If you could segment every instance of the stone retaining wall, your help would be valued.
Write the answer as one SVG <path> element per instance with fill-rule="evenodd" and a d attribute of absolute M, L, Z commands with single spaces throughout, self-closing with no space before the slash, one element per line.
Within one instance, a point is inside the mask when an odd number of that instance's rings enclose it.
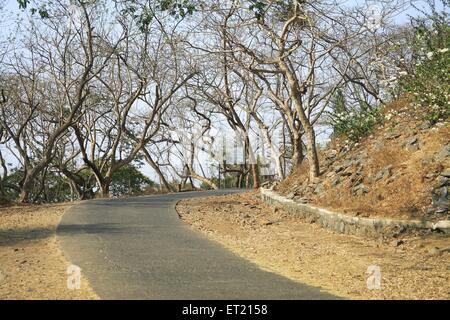
<path fill-rule="evenodd" d="M 262 198 L 265 202 L 281 208 L 290 213 L 301 218 L 305 218 L 311 221 L 319 224 L 324 227 L 340 233 L 364 236 L 378 237 L 384 235 L 399 233 L 409 230 L 423 230 L 440 231 L 450 235 L 450 220 L 444 220 L 436 222 L 413 220 L 397 220 L 391 219 L 361 218 L 338 213 L 325 209 L 299 203 L 282 196 L 271 190 L 260 188 Z"/>

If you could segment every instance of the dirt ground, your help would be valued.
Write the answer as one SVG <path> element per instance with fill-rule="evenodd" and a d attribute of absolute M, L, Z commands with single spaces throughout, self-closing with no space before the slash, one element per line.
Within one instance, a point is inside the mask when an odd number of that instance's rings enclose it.
<path fill-rule="evenodd" d="M 182 220 L 235 253 L 257 264 L 263 269 L 268 270 L 309 285 L 321 287 L 326 291 L 342 297 L 354 299 L 450 299 L 450 236 L 434 235 L 423 238 L 411 235 L 400 239 L 377 240 L 337 234 L 301 219 L 295 218 L 284 212 L 263 203 L 256 192 L 241 194 L 188 200 L 178 203 L 177 208 Z M 378 266 L 381 273 L 381 286 L 378 290 L 367 273 L 370 266 Z M 368 280 L 374 286 L 369 290 L 367 284 Z"/>
<path fill-rule="evenodd" d="M 81 288 L 71 290 L 67 289 L 67 269 L 70 264 L 64 257 L 58 246 L 55 231 L 64 211 L 69 208 L 70 204 L 58 204 L 54 205 L 0 207 L 0 299 L 98 299 L 85 278 L 81 277 Z"/>

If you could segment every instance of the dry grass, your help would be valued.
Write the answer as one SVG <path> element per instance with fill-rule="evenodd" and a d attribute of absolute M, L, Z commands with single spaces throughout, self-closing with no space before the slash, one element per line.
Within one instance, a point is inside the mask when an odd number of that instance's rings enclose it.
<path fill-rule="evenodd" d="M 55 205 L 39 205 L 4 207 L 0 207 L 0 299 L 98 299 L 86 280 L 82 277 L 80 290 L 68 290 L 66 269 L 70 265 L 59 248 L 55 233 L 56 228 L 65 210 L 69 208 L 70 204 L 59 204 Z"/>
<path fill-rule="evenodd" d="M 184 221 L 207 235 L 211 239 L 217 241 L 238 255 L 255 263 L 263 269 L 280 274 L 295 281 L 318 287 L 336 295 L 353 299 L 450 299 L 450 252 L 443 252 L 437 255 L 435 247 L 450 249 L 450 238 L 437 236 L 423 238 L 410 236 L 402 238 L 403 244 L 397 246 L 390 242 L 386 243 L 375 240 L 337 234 L 291 216 L 281 210 L 277 210 L 261 202 L 255 193 L 244 194 L 188 200 L 178 204 L 177 209 Z M 367 285 L 367 268 L 374 264 L 381 268 L 382 281 L 380 290 L 368 290 Z"/>

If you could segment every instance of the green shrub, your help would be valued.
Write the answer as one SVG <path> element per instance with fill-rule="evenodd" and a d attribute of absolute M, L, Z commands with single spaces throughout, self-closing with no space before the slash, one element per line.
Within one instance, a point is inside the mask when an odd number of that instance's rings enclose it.
<path fill-rule="evenodd" d="M 369 134 L 377 123 L 381 122 L 382 118 L 377 108 L 371 108 L 366 102 L 362 101 L 359 102 L 359 106 L 350 110 L 347 106 L 347 103 L 342 90 L 337 90 L 334 95 L 331 105 L 332 110 L 330 114 L 330 123 L 333 128 L 333 134 L 337 136 L 343 135 L 350 140 L 356 142 Z"/>
<path fill-rule="evenodd" d="M 334 135 L 342 135 L 346 137 L 350 140 L 356 142 L 366 136 L 370 134 L 376 124 L 381 123 L 382 117 L 378 109 L 367 109 L 369 108 L 357 111 L 345 112 L 335 115 L 333 121 Z"/>

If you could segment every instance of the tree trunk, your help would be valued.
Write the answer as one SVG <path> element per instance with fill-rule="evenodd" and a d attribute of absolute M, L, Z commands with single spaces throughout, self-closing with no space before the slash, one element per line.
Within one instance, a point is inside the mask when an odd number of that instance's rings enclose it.
<path fill-rule="evenodd" d="M 258 164 L 256 163 L 257 164 L 252 164 L 250 165 L 251 167 L 253 179 L 253 187 L 254 189 L 258 189 L 260 186 L 259 179 Z"/>
<path fill-rule="evenodd" d="M 306 92 L 306 89 L 300 87 L 294 71 L 290 70 L 285 61 L 281 60 L 279 62 L 279 66 L 281 70 L 286 77 L 288 81 L 291 92 L 292 98 L 300 121 L 305 132 L 307 141 L 306 145 L 307 149 L 307 155 L 310 169 L 309 176 L 311 180 L 319 176 L 320 172 L 319 167 L 319 163 L 316 146 L 314 129 L 310 122 L 307 116 L 303 107 L 302 95 Z"/>
<path fill-rule="evenodd" d="M 292 158 L 292 164 L 291 173 L 297 168 L 300 166 L 303 161 L 303 151 L 301 135 L 296 133 L 292 135 L 292 148 L 293 146 L 292 153 L 293 151 Z"/>
<path fill-rule="evenodd" d="M 189 168 L 189 177 L 193 178 L 194 179 L 198 180 L 206 184 L 212 188 L 212 189 L 217 190 L 218 190 L 218 188 L 216 184 L 211 181 L 211 180 L 206 178 L 202 176 L 197 174 L 191 170 Z"/>
<path fill-rule="evenodd" d="M 29 202 L 29 199 L 30 191 L 34 177 L 33 170 L 28 174 L 26 175 L 20 188 L 21 189 L 19 197 L 19 203 L 25 203 Z"/>
<path fill-rule="evenodd" d="M 150 154 L 144 147 L 142 150 L 144 154 L 145 158 L 147 162 L 155 171 L 159 177 L 161 182 L 162 182 L 168 191 L 170 191 L 175 192 L 176 190 L 168 183 L 160 169 L 156 163 L 155 163 Z"/>
<path fill-rule="evenodd" d="M 107 198 L 111 195 L 109 193 L 110 185 L 110 181 L 106 181 L 105 179 L 100 185 L 100 189 L 101 197 L 103 198 Z"/>
<path fill-rule="evenodd" d="M 26 203 L 28 202 L 29 192 L 27 189 L 22 188 L 20 193 L 18 202 L 21 203 Z"/>
<path fill-rule="evenodd" d="M 312 180 L 320 175 L 319 162 L 316 145 L 315 138 L 315 134 L 314 130 L 312 126 L 307 126 L 306 128 L 305 126 L 305 131 L 307 138 L 308 141 L 307 146 L 308 162 L 309 166 L 309 171 L 310 180 Z"/>

